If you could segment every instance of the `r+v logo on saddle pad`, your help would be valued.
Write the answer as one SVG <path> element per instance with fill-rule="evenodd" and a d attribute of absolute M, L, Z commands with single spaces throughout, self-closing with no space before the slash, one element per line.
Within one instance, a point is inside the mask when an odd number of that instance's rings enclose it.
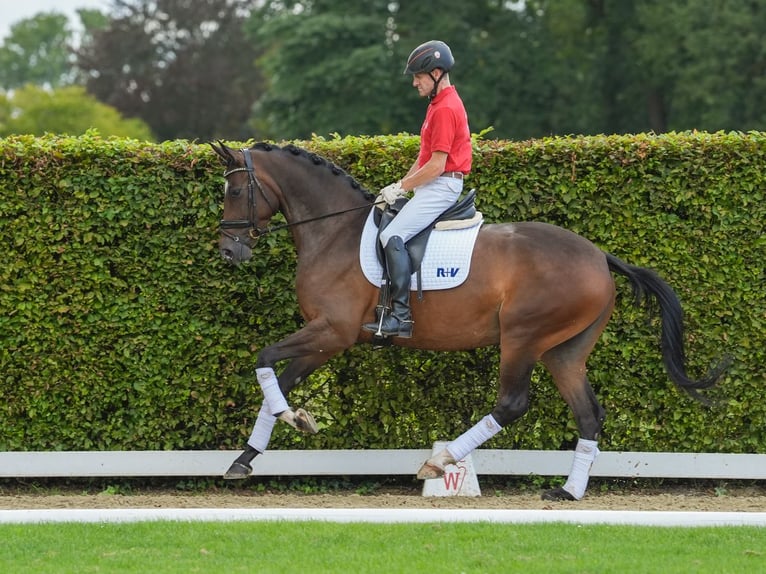
<path fill-rule="evenodd" d="M 436 272 L 436 277 L 451 277 L 453 278 L 457 276 L 460 271 L 460 267 L 452 267 L 448 268 L 442 267 L 437 267 Z"/>

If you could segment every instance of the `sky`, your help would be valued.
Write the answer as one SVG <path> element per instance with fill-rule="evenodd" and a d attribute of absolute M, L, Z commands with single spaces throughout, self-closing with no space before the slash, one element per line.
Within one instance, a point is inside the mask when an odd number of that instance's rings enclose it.
<path fill-rule="evenodd" d="M 0 40 L 6 39 L 12 25 L 20 20 L 32 17 L 41 12 L 49 12 L 53 11 L 66 14 L 70 20 L 70 25 L 74 27 L 79 21 L 75 11 L 80 8 L 100 9 L 107 13 L 110 4 L 109 0 L 0 0 Z"/>

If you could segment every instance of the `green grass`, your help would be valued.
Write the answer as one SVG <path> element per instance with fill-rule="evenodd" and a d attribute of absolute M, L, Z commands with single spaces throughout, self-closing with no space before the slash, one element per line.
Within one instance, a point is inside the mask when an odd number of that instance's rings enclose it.
<path fill-rule="evenodd" d="M 17 573 L 199 573 L 322 573 L 326 572 L 441 573 L 523 572 L 527 574 L 544 573 L 733 573 L 766 571 L 766 529 L 754 527 L 709 527 L 683 528 L 556 524 L 519 525 L 479 523 L 380 524 L 343 524 L 316 522 L 143 522 L 139 523 L 0 525 L 0 572 Z"/>

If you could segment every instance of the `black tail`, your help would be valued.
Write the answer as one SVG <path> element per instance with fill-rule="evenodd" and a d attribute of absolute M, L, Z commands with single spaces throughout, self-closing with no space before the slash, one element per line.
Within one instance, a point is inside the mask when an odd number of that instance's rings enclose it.
<path fill-rule="evenodd" d="M 697 390 L 713 387 L 732 362 L 728 357 L 721 361 L 707 373 L 705 377 L 695 380 L 688 377 L 685 366 L 686 361 L 683 336 L 684 332 L 683 315 L 681 304 L 674 290 L 652 270 L 631 265 L 606 252 L 608 266 L 611 271 L 624 276 L 630 281 L 637 306 L 650 294 L 659 305 L 662 329 L 661 338 L 661 345 L 664 365 L 669 376 L 676 385 L 698 400 L 707 403 L 706 399 Z"/>

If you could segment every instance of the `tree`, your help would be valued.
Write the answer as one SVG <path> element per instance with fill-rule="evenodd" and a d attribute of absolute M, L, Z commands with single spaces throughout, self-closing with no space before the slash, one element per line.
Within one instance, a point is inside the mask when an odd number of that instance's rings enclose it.
<path fill-rule="evenodd" d="M 457 62 L 450 77 L 464 98 L 473 132 L 492 127 L 494 137 L 518 139 L 556 134 L 620 133 L 696 129 L 764 129 L 766 114 L 762 105 L 766 88 L 766 55 L 760 35 L 766 21 L 766 6 L 763 1 L 687 0 L 669 3 L 658 0 L 553 0 L 485 1 L 442 0 L 437 4 L 376 0 L 364 3 L 345 0 L 266 1 L 252 16 L 247 30 L 264 54 L 259 62 L 270 84 L 256 105 L 253 121 L 259 133 L 274 137 L 305 137 L 311 134 L 418 132 L 424 104 L 406 85 L 400 73 L 409 51 L 424 40 L 442 39 L 452 47 Z"/>
<path fill-rule="evenodd" d="M 563 56 L 579 71 L 575 85 L 585 89 L 571 100 L 574 117 L 584 120 L 573 133 L 621 133 L 696 129 L 709 131 L 765 129 L 766 117 L 763 108 L 766 62 L 761 31 L 766 23 L 766 6 L 762 1 L 740 2 L 733 0 L 681 0 L 669 3 L 658 0 L 541 0 L 536 4 L 548 26 L 559 26 L 549 41 L 570 43 Z M 565 72 L 556 83 L 558 92 L 566 90 L 566 81 L 574 78 Z M 579 4 L 581 16 L 575 16 Z M 546 72 L 555 69 L 545 65 Z"/>
<path fill-rule="evenodd" d="M 762 31 L 766 22 L 766 6 L 763 1 L 741 2 L 733 0 L 684 0 L 672 3 L 642 0 L 636 10 L 636 25 L 631 36 L 637 47 L 636 58 L 643 73 L 636 78 L 637 84 L 645 86 L 652 100 L 651 128 L 655 131 L 697 129 L 708 131 L 766 129 L 766 112 L 762 106 L 766 95 L 766 52 L 763 47 Z"/>
<path fill-rule="evenodd" d="M 77 52 L 77 63 L 86 75 L 88 92 L 117 109 L 124 115 L 143 119 L 160 139 L 186 138 L 190 139 L 247 138 L 245 126 L 252 104 L 260 94 L 261 77 L 254 64 L 257 55 L 241 30 L 252 2 L 240 0 L 114 0 L 107 28 L 93 31 L 92 36 Z"/>
<path fill-rule="evenodd" d="M 461 93 L 470 97 L 479 91 L 470 89 L 472 61 L 481 60 L 480 56 L 472 57 L 469 48 L 480 45 L 481 32 L 472 28 L 471 22 L 491 20 L 493 16 L 507 13 L 508 9 L 498 6 L 493 12 L 489 7 L 497 2 L 486 2 L 479 6 L 458 0 L 442 0 L 437 10 L 422 3 L 407 3 L 379 0 L 363 3 L 347 0 L 309 0 L 288 3 L 268 2 L 254 12 L 248 24 L 248 32 L 264 54 L 259 63 L 268 81 L 268 86 L 254 109 L 253 124 L 262 135 L 285 138 L 306 137 L 312 133 L 373 134 L 419 131 L 426 103 L 409 87 L 411 79 L 403 75 L 406 58 L 417 45 L 429 39 L 442 39 L 452 46 L 459 63 L 453 74 L 466 80 L 461 84 Z"/>
<path fill-rule="evenodd" d="M 72 68 L 69 51 L 72 35 L 66 15 L 54 12 L 39 14 L 31 18 L 22 20 L 11 26 L 9 35 L 0 48 L 0 87 L 7 90 L 17 88 L 29 83 L 54 87 L 70 83 Z"/>
<path fill-rule="evenodd" d="M 492 127 L 494 137 L 516 138 L 586 130 L 596 113 L 576 108 L 583 103 L 592 111 L 594 77 L 588 47 L 575 45 L 586 17 L 582 0 L 566 0 L 566 12 L 550 12 L 546 2 L 507 3 L 490 0 L 468 3 L 461 0 L 442 0 L 437 8 L 426 3 L 377 1 L 362 4 L 347 0 L 268 2 L 252 14 L 247 30 L 265 55 L 258 61 L 269 83 L 254 109 L 253 124 L 261 135 L 284 138 L 308 137 L 311 133 L 371 134 L 405 132 L 418 133 L 426 104 L 409 86 L 410 78 L 402 75 L 407 56 L 419 44 L 430 39 L 440 39 L 450 44 L 457 62 L 450 76 L 466 103 L 471 128 L 475 133 Z"/>
<path fill-rule="evenodd" d="M 300 10 L 283 10 L 271 15 L 268 7 L 254 14 L 250 21 L 248 30 L 258 49 L 264 53 L 258 63 L 270 82 L 254 108 L 252 124 L 259 136 L 285 139 L 310 137 L 312 133 L 368 134 L 387 133 L 397 129 L 393 66 L 391 50 L 386 41 L 387 2 L 378 0 L 355 8 L 335 5 L 330 11 L 323 11 L 318 3 Z"/>
<path fill-rule="evenodd" d="M 766 4 L 760 0 L 681 0 L 670 3 L 653 0 L 442 0 L 437 4 L 383 0 L 199 0 L 112 0 L 111 12 L 78 11 L 85 31 L 80 37 L 76 60 L 70 59 L 74 39 L 63 16 L 45 13 L 15 25 L 11 36 L 0 49 L 0 86 L 11 90 L 28 82 L 53 87 L 75 83 L 86 85 L 89 92 L 124 115 L 143 119 L 160 139 L 187 138 L 194 139 L 305 138 L 313 134 L 375 134 L 419 131 L 426 102 L 419 98 L 402 72 L 407 55 L 421 42 L 437 38 L 446 41 L 455 53 L 456 65 L 450 76 L 466 103 L 472 132 L 493 128 L 492 137 L 520 139 L 557 134 L 582 134 L 701 129 L 765 129 L 766 56 L 760 34 L 766 23 Z"/>
<path fill-rule="evenodd" d="M 0 136 L 4 137 L 14 134 L 29 134 L 38 136 L 48 133 L 75 135 L 83 134 L 89 129 L 95 129 L 104 136 L 117 136 L 149 141 L 154 139 L 148 127 L 140 120 L 122 118 L 116 110 L 99 102 L 87 94 L 82 86 L 69 86 L 50 91 L 38 86 L 28 85 L 9 94 L 0 94 Z"/>

